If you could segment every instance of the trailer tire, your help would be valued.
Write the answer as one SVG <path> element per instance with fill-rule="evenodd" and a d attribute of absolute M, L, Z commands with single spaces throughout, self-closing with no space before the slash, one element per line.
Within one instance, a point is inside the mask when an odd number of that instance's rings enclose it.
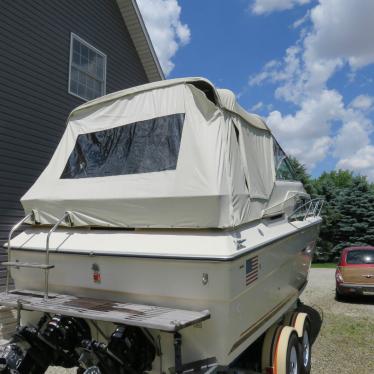
<path fill-rule="evenodd" d="M 274 368 L 274 374 L 301 374 L 300 349 L 299 339 L 297 333 L 294 328 L 288 326 L 284 326 L 279 337 L 275 353 Z"/>
<path fill-rule="evenodd" d="M 296 331 L 293 327 L 281 325 L 273 325 L 266 333 L 263 344 L 262 355 L 262 373 L 287 374 L 301 374 L 301 365 L 300 344 L 298 336 Z"/>
<path fill-rule="evenodd" d="M 295 327 L 298 332 L 299 328 L 302 332 L 301 336 L 299 336 L 301 355 L 301 374 L 309 374 L 311 370 L 311 356 L 312 352 L 311 341 L 311 325 L 310 321 L 308 317 L 300 316 L 296 321 Z M 304 314 L 303 312 L 299 314 Z"/>

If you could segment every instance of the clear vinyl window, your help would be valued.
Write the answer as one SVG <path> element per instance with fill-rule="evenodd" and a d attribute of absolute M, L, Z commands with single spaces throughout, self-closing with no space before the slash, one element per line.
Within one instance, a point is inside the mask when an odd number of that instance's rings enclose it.
<path fill-rule="evenodd" d="M 286 154 L 285 153 L 274 138 L 273 137 L 274 151 L 274 161 L 276 173 L 276 179 L 279 180 L 296 180 L 295 173 L 293 168 L 288 159 Z"/>
<path fill-rule="evenodd" d="M 88 178 L 156 172 L 176 169 L 185 114 L 175 114 L 115 127 L 110 129 L 78 135 L 76 143 L 60 178 L 67 179 Z"/>

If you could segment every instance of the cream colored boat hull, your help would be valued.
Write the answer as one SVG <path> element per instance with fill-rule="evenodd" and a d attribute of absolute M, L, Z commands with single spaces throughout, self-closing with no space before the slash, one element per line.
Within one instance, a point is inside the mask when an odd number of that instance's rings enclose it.
<path fill-rule="evenodd" d="M 64 232 L 56 233 L 50 261 L 55 266 L 49 277 L 50 291 L 68 294 L 196 310 L 210 309 L 211 318 L 203 323 L 182 330 L 182 355 L 184 363 L 214 357 L 220 365 L 227 365 L 232 361 L 290 308 L 295 302 L 306 283 L 315 241 L 318 235 L 320 219 L 315 218 L 307 221 L 286 224 L 289 230 L 280 229 L 276 224 L 265 226 L 261 223 L 236 232 L 225 234 L 210 232 L 200 233 L 200 246 L 207 245 L 202 253 L 211 257 L 198 256 L 198 251 L 189 251 L 176 243 L 184 238 L 174 236 L 175 249 L 171 252 L 165 236 L 172 234 L 162 233 L 167 251 L 151 255 L 144 241 L 142 250 L 138 249 L 131 252 L 112 247 L 113 243 L 107 243 L 109 249 L 106 253 L 98 249 L 100 240 L 85 251 L 73 249 L 67 244 L 72 241 Z M 35 233 L 22 234 L 11 243 L 18 249 L 13 251 L 13 260 L 42 263 L 44 254 L 38 246 L 45 234 Z M 12 274 L 17 289 L 43 290 L 44 285 L 43 273 L 33 269 L 13 269 Z M 163 369 L 174 366 L 173 335 L 152 330 L 155 336 L 160 335 L 163 354 Z M 258 266 L 250 284 L 246 281 L 248 272 L 247 261 L 257 256 Z M 24 323 L 40 318 L 37 312 L 24 313 Z M 102 327 L 109 335 L 114 329 L 110 323 L 102 323 Z M 185 241 L 190 245 L 196 238 L 185 234 Z M 100 281 L 94 279 L 93 267 L 99 273 Z M 154 371 L 159 371 L 160 362 L 155 360 Z M 124 235 L 121 242 L 124 247 L 128 244 Z M 153 240 L 159 244 L 159 236 L 153 235 Z M 88 235 L 96 235 L 93 231 L 80 236 Z M 129 243 L 135 239 L 127 238 Z"/>

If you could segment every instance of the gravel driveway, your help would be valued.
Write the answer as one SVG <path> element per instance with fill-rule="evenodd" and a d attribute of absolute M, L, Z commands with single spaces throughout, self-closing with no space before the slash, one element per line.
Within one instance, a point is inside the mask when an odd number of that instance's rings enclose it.
<path fill-rule="evenodd" d="M 334 274 L 335 269 L 311 269 L 309 283 L 301 298 L 305 305 L 304 308 L 311 314 L 315 341 L 313 346 L 312 363 L 312 374 L 374 374 L 374 298 L 342 303 L 335 301 L 334 296 L 335 291 Z M 76 371 L 57 368 L 51 368 L 46 373 L 51 374 L 72 374 Z"/>
<path fill-rule="evenodd" d="M 301 298 L 313 318 L 313 326 L 317 336 L 313 346 L 312 363 L 312 374 L 374 374 L 374 298 L 367 298 L 346 302 L 338 302 L 334 300 L 335 290 L 334 269 L 311 269 L 309 283 Z"/>

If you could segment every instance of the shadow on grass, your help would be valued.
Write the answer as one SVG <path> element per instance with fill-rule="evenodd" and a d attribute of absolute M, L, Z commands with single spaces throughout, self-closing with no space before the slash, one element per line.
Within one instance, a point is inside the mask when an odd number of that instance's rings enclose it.
<path fill-rule="evenodd" d="M 311 344 L 313 345 L 317 338 L 320 332 L 322 326 L 323 320 L 323 312 L 322 310 L 318 311 L 318 310 L 308 305 L 301 303 L 298 309 L 299 312 L 307 313 L 309 316 L 311 324 Z"/>
<path fill-rule="evenodd" d="M 336 301 L 339 302 L 347 304 L 353 304 L 358 305 L 356 304 L 370 305 L 374 305 L 374 296 L 353 295 L 351 296 L 340 296 L 339 300 Z"/>

